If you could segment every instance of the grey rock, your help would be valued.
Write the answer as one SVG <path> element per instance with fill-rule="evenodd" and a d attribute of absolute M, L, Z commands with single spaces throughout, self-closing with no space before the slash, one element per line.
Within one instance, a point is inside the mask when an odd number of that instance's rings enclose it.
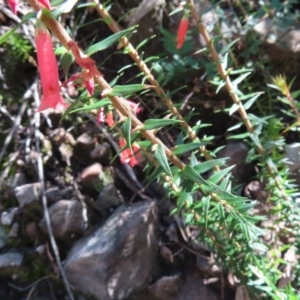
<path fill-rule="evenodd" d="M 285 152 L 285 162 L 287 166 L 292 174 L 292 178 L 296 180 L 297 183 L 300 187 L 300 143 L 291 143 L 293 144 L 286 145 Z"/>
<path fill-rule="evenodd" d="M 9 178 L 7 182 L 7 186 L 11 188 L 16 188 L 18 186 L 24 185 L 26 182 L 26 178 L 24 174 L 22 173 L 17 173 L 13 175 L 13 176 Z"/>
<path fill-rule="evenodd" d="M 18 236 L 19 228 L 20 227 L 19 223 L 15 222 L 15 224 L 14 222 L 8 234 L 9 237 L 12 238 L 16 238 Z"/>
<path fill-rule="evenodd" d="M 3 211 L 1 214 L 1 219 L 0 217 L 1 223 L 2 225 L 9 226 L 12 224 L 13 220 L 18 209 L 18 208 L 14 207 L 16 208 L 13 208 L 8 211 Z"/>
<path fill-rule="evenodd" d="M 73 188 L 71 187 L 67 187 L 63 189 L 59 189 L 58 187 L 52 187 L 47 190 L 46 190 L 45 194 L 47 199 L 47 203 L 50 204 L 51 204 L 58 201 L 58 200 L 65 199 L 71 199 L 73 195 Z"/>
<path fill-rule="evenodd" d="M 117 207 L 121 205 L 121 199 L 119 193 L 117 189 L 113 183 L 112 183 L 105 186 L 100 193 L 96 201 L 96 204 L 102 209 L 109 209 L 115 207 Z"/>
<path fill-rule="evenodd" d="M 126 299 L 131 293 L 136 291 L 148 283 L 155 267 L 156 258 L 158 248 L 157 233 L 158 221 L 156 203 L 149 201 L 135 203 L 131 206 L 122 206 L 118 208 L 110 218 L 106 221 L 104 225 L 95 230 L 94 233 L 78 241 L 71 250 L 66 260 L 65 269 L 67 277 L 72 286 L 82 293 L 86 294 L 90 294 L 97 299 L 102 300 L 119 300 Z"/>
<path fill-rule="evenodd" d="M 107 161 L 107 157 L 109 157 L 111 149 L 111 145 L 105 142 L 103 143 L 98 145 L 91 151 L 90 156 L 94 159 L 106 159 Z"/>
<path fill-rule="evenodd" d="M 40 183 L 34 183 L 30 184 L 26 184 L 15 188 L 15 195 L 18 201 L 21 208 L 22 208 L 27 205 L 32 204 L 34 203 L 32 202 L 38 202 L 39 199 L 41 195 L 41 187 Z"/>
<path fill-rule="evenodd" d="M 58 238 L 68 237 L 72 234 L 79 233 L 85 229 L 86 225 L 86 217 L 82 205 L 79 201 L 73 200 L 61 200 L 50 206 L 49 210 L 49 214 L 53 232 L 53 235 Z M 39 224 L 40 228 L 47 234 L 47 228 L 45 218 L 43 218 Z"/>
<path fill-rule="evenodd" d="M 22 266 L 23 258 L 24 260 L 23 254 L 16 252 L 6 252 L 8 253 L 0 254 L 0 275 L 11 275 L 15 272 L 19 270 Z"/>
<path fill-rule="evenodd" d="M 0 249 L 7 245 L 7 234 L 4 229 L 2 225 L 0 225 Z"/>
<path fill-rule="evenodd" d="M 176 273 L 176 274 L 168 276 L 164 276 L 158 279 L 155 283 L 151 284 L 148 288 L 151 294 L 152 294 L 158 299 L 164 300 L 168 297 L 172 296 L 178 292 L 182 284 L 182 277 L 181 273 Z"/>
<path fill-rule="evenodd" d="M 232 175 L 236 181 L 236 182 L 240 184 L 244 183 L 248 180 L 250 176 L 249 171 L 249 167 L 245 162 L 249 148 L 247 144 L 243 142 L 230 142 L 222 149 L 217 154 L 218 158 L 224 158 L 228 157 L 226 164 L 228 166 L 235 166 L 232 170 Z"/>

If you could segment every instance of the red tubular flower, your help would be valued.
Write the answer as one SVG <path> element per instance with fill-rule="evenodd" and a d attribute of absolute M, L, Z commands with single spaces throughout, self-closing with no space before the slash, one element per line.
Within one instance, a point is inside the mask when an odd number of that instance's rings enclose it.
<path fill-rule="evenodd" d="M 7 1 L 9 6 L 10 6 L 11 10 L 15 15 L 17 14 L 17 10 L 19 1 L 17 0 L 9 0 Z"/>
<path fill-rule="evenodd" d="M 135 144 L 132 145 L 133 154 L 132 154 L 130 149 L 128 148 L 124 149 L 120 154 L 121 163 L 129 163 L 131 167 L 135 167 L 134 166 L 139 164 L 140 155 L 141 155 L 139 151 L 139 146 Z M 119 144 L 120 148 L 122 148 L 126 145 L 126 141 L 125 139 L 121 137 L 119 140 Z"/>
<path fill-rule="evenodd" d="M 106 121 L 109 127 L 112 127 L 115 123 L 114 121 L 112 112 L 111 111 L 107 113 L 106 116 Z"/>
<path fill-rule="evenodd" d="M 97 69 L 95 61 L 86 55 L 81 54 L 76 42 L 72 41 L 70 41 L 69 43 L 68 41 L 68 46 L 75 58 L 76 63 L 82 67 L 82 68 L 87 69 L 92 77 L 95 76 L 101 76 L 101 74 Z"/>
<path fill-rule="evenodd" d="M 39 3 L 43 5 L 48 9 L 51 10 L 51 5 L 49 0 L 38 0 Z"/>
<path fill-rule="evenodd" d="M 43 94 L 40 106 L 38 111 L 42 111 L 51 108 L 62 111 L 66 107 L 68 107 L 68 105 L 64 100 L 60 94 L 58 67 L 57 63 L 53 49 L 53 46 L 50 35 L 47 29 L 40 24 L 38 24 L 35 38 L 37 51 L 38 65 L 41 81 L 42 90 Z"/>
<path fill-rule="evenodd" d="M 179 49 L 183 46 L 186 36 L 189 25 L 189 21 L 187 17 L 185 15 L 181 20 L 179 26 L 177 34 L 177 47 L 175 48 Z"/>

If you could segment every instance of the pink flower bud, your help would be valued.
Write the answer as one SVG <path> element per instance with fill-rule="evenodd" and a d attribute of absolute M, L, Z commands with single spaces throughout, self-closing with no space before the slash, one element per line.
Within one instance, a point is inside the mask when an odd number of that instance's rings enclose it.
<path fill-rule="evenodd" d="M 64 100 L 60 94 L 59 80 L 58 67 L 57 63 L 53 49 L 53 46 L 50 35 L 47 29 L 42 27 L 39 23 L 38 25 L 35 38 L 36 44 L 38 64 L 38 67 L 40 75 L 43 95 L 41 101 L 38 111 L 42 111 L 50 108 L 62 111 L 65 108 L 69 106 Z"/>
<path fill-rule="evenodd" d="M 49 0 L 38 0 L 39 3 L 43 5 L 48 9 L 51 10 L 51 5 Z"/>
<path fill-rule="evenodd" d="M 17 10 L 19 1 L 17 0 L 9 0 L 7 1 L 9 6 L 10 6 L 11 10 L 15 15 L 17 14 Z"/>

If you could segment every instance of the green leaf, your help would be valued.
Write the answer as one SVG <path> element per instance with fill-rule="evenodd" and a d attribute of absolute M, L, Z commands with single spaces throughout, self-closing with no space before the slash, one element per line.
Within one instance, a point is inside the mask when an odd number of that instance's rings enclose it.
<path fill-rule="evenodd" d="M 228 44 L 223 48 L 222 49 L 220 52 L 220 54 L 224 54 L 224 53 L 228 54 L 225 52 L 229 52 L 228 51 L 233 45 L 239 41 L 239 38 L 233 41 Z"/>
<path fill-rule="evenodd" d="M 129 148 L 130 148 L 130 149 L 132 153 L 131 136 L 131 118 L 128 117 L 123 123 L 121 127 L 121 130 L 126 141 Z"/>
<path fill-rule="evenodd" d="M 160 166 L 158 166 L 151 175 L 146 178 L 147 184 L 149 184 L 155 180 L 157 180 L 158 177 L 162 174 L 163 170 L 164 169 Z"/>
<path fill-rule="evenodd" d="M 232 85 L 235 86 L 236 86 L 240 83 L 247 77 L 252 73 L 250 72 L 249 72 L 242 74 L 242 75 L 233 81 L 232 80 Z"/>
<path fill-rule="evenodd" d="M 244 133 L 231 136 L 228 136 L 227 139 L 245 139 L 249 137 L 251 135 L 247 132 Z"/>
<path fill-rule="evenodd" d="M 80 111 L 87 111 L 100 108 L 108 105 L 112 103 L 111 102 L 109 98 L 106 98 L 102 99 L 102 100 L 92 104 L 79 108 L 76 109 L 70 112 L 72 113 Z"/>
<path fill-rule="evenodd" d="M 55 55 L 62 55 L 67 52 L 69 51 L 63 46 L 59 46 L 61 47 L 57 47 L 55 50 Z"/>
<path fill-rule="evenodd" d="M 149 141 L 137 141 L 136 143 L 141 147 L 147 149 L 152 146 L 152 143 Z"/>
<path fill-rule="evenodd" d="M 209 210 L 210 202 L 211 197 L 209 196 L 204 196 L 206 197 L 202 197 L 202 201 L 201 199 L 202 205 L 204 216 L 205 224 L 205 228 L 207 228 L 208 218 L 208 214 Z"/>
<path fill-rule="evenodd" d="M 239 104 L 233 103 L 229 111 L 229 115 L 231 115 L 236 112 L 239 108 L 241 106 L 237 105 Z"/>
<path fill-rule="evenodd" d="M 203 184 L 206 184 L 206 181 L 199 175 L 195 169 L 190 166 L 187 165 L 181 172 L 182 175 L 186 178 L 195 182 Z"/>
<path fill-rule="evenodd" d="M 60 60 L 63 71 L 66 79 L 67 79 L 69 73 L 69 69 L 72 64 L 73 64 L 74 60 L 74 56 L 70 52 L 66 52 L 61 56 L 61 60 Z"/>
<path fill-rule="evenodd" d="M 257 93 L 257 94 L 247 101 L 244 105 L 244 109 L 247 110 L 248 110 L 257 99 L 262 93 Z"/>
<path fill-rule="evenodd" d="M 151 86 L 143 84 L 133 84 L 131 85 L 115 85 L 112 89 L 108 94 L 108 95 L 113 96 L 125 96 L 142 90 L 151 88 Z"/>
<path fill-rule="evenodd" d="M 141 128 L 144 130 L 150 130 L 159 128 L 170 125 L 176 124 L 181 122 L 182 121 L 171 119 L 149 119 L 144 122 L 144 126 Z"/>
<path fill-rule="evenodd" d="M 173 178 L 173 176 L 166 156 L 165 151 L 162 145 L 160 144 L 158 144 L 157 147 L 156 152 L 155 150 L 154 156 L 160 165 L 163 169 L 169 176 Z"/>
<path fill-rule="evenodd" d="M 176 147 L 172 148 L 172 153 L 175 155 L 180 155 L 187 152 L 191 151 L 195 149 L 197 149 L 202 146 L 204 146 L 208 143 L 202 142 L 203 143 L 199 142 L 201 143 L 192 143 L 175 146 Z"/>
<path fill-rule="evenodd" d="M 136 28 L 136 26 L 134 26 L 122 31 L 120 31 L 99 42 L 89 47 L 86 51 L 87 55 L 89 56 L 97 52 L 102 51 L 108 48 L 118 41 L 121 37 L 125 36 Z"/>
<path fill-rule="evenodd" d="M 227 158 L 218 158 L 220 159 L 215 159 L 203 162 L 195 166 L 194 169 L 201 174 L 202 173 L 206 172 L 212 169 L 217 165 L 224 165 L 226 161 Z"/>
<path fill-rule="evenodd" d="M 59 5 L 53 12 L 52 10 L 52 15 L 55 19 L 56 18 L 62 14 L 65 13 L 69 13 L 71 11 L 78 1 L 79 0 L 68 0 Z"/>
<path fill-rule="evenodd" d="M 209 181 L 214 183 L 216 184 L 227 175 L 227 173 L 231 171 L 235 166 L 235 165 L 228 167 L 224 169 L 214 173 L 209 179 Z"/>
<path fill-rule="evenodd" d="M 1 36 L 0 41 L 0 45 L 4 43 L 13 33 L 27 21 L 32 18 L 34 18 L 36 17 L 36 13 L 31 12 L 29 13 L 28 13 L 24 16 L 19 24 L 18 24 L 12 29 L 7 32 L 3 35 Z"/>

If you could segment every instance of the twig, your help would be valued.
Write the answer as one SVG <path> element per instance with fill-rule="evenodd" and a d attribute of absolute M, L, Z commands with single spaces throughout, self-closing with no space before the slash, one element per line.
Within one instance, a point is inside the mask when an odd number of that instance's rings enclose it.
<path fill-rule="evenodd" d="M 25 291 L 29 289 L 30 289 L 35 286 L 43 280 L 46 279 L 50 278 L 48 274 L 47 276 L 40 278 L 34 282 L 29 285 L 25 287 L 19 287 L 11 283 L 8 283 L 8 286 L 12 287 L 12 288 L 21 292 Z"/>
<path fill-rule="evenodd" d="M 160 139 L 156 137 L 152 130 L 143 130 L 143 124 L 135 115 L 126 102 L 121 97 L 110 95 L 108 92 L 108 97 L 111 101 L 113 106 L 118 110 L 120 114 L 131 119 L 133 129 L 139 131 L 143 137 L 147 139 L 155 147 L 160 145 L 169 161 L 180 170 L 184 170 L 186 166 Z M 82 59 L 86 58 L 85 54 L 81 50 L 58 21 L 54 19 L 51 15 L 45 14 L 41 14 L 41 18 L 46 25 L 58 39 L 66 49 L 69 49 L 71 43 L 73 49 Z M 249 221 L 243 217 L 243 212 L 238 211 L 235 206 L 222 199 L 219 195 L 213 192 L 209 192 L 205 191 L 205 194 L 209 194 L 212 200 L 223 205 L 227 212 L 232 212 L 233 215 L 241 221 L 241 220 L 250 225 L 250 221 Z M 94 80 L 102 91 L 112 91 L 111 87 L 102 76 L 95 76 Z M 44 7 L 36 0 L 28 0 L 29 4 L 37 11 L 41 10 Z M 203 182 L 195 181 L 199 185 L 200 190 L 204 191 Z M 208 236 L 214 241 L 216 241 L 215 237 L 209 232 L 207 232 Z M 193 211 L 194 215 L 198 215 Z M 252 228 L 255 225 L 251 224 Z"/>
<path fill-rule="evenodd" d="M 70 287 L 68 280 L 66 276 L 61 262 L 58 248 L 55 240 L 53 234 L 49 213 L 47 205 L 47 200 L 45 194 L 44 178 L 43 163 L 41 154 L 39 134 L 40 118 L 40 113 L 35 113 L 34 117 L 35 123 L 35 145 L 37 153 L 37 164 L 39 180 L 41 185 L 41 190 L 43 209 L 48 233 L 51 245 L 56 261 L 58 267 L 65 285 L 68 294 L 71 300 L 75 300 Z M 35 103 L 38 108 L 39 102 L 39 97 L 38 93 L 37 88 L 35 88 L 34 95 Z"/>
<path fill-rule="evenodd" d="M 222 64 L 219 56 L 215 48 L 213 41 L 205 27 L 195 8 L 194 1 L 192 0 L 187 0 L 191 10 L 192 15 L 196 22 L 200 33 L 203 37 L 207 45 L 209 51 L 221 77 L 225 81 L 225 86 L 232 100 L 238 107 L 238 111 L 247 130 L 250 134 L 254 133 L 254 128 L 244 107 L 242 102 L 239 97 L 234 91 L 234 87 L 227 72 Z M 277 170 L 274 169 L 271 164 L 266 161 L 267 167 L 269 173 L 275 181 L 277 186 L 285 200 L 289 199 L 281 183 Z M 259 140 L 256 144 L 257 150 L 260 156 L 264 156 L 264 150 Z"/>
<path fill-rule="evenodd" d="M 139 55 L 137 51 L 129 41 L 126 37 L 122 37 L 120 40 L 123 45 L 127 50 L 129 54 L 144 74 L 146 78 L 153 87 L 156 92 L 160 97 L 169 110 L 176 119 L 182 121 L 179 123 L 185 132 L 186 131 L 190 139 L 194 142 L 199 142 L 199 139 L 192 128 L 191 128 L 177 109 L 171 100 L 157 81 L 146 64 L 143 60 Z M 104 7 L 98 0 L 92 0 L 95 2 L 97 11 L 106 22 L 110 29 L 115 33 L 121 31 L 119 26 Z M 202 153 L 206 160 L 211 160 L 212 158 L 205 146 L 201 146 L 198 150 Z M 219 167 L 215 165 L 214 169 L 217 171 L 220 171 Z"/>
<path fill-rule="evenodd" d="M 15 118 L 15 121 L 13 126 L 6 138 L 1 151 L 0 154 L 0 162 L 5 154 L 7 148 L 14 136 L 21 122 L 22 117 L 26 109 L 27 105 L 27 101 L 32 95 L 34 87 L 35 89 L 36 83 L 35 83 L 31 85 L 31 86 L 25 93 L 22 99 L 22 104 L 19 110 L 18 114 Z"/>

